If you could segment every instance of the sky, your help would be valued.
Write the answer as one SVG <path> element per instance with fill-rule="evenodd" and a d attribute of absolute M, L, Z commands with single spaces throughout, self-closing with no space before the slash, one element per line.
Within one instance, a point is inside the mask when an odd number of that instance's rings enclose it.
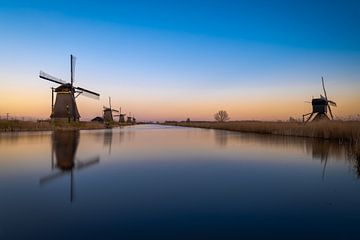
<path fill-rule="evenodd" d="M 57 85 L 37 77 L 41 70 L 65 80 L 70 80 L 70 54 L 76 55 L 75 85 L 100 93 L 100 100 L 94 100 L 81 95 L 76 99 L 82 120 L 88 120 L 102 114 L 102 106 L 107 105 L 110 95 L 113 108 L 120 108 L 127 113 L 132 112 L 139 121 L 185 120 L 188 116 L 192 120 L 212 120 L 215 112 L 224 108 L 233 120 L 286 120 L 291 116 L 297 118 L 310 111 L 311 105 L 305 102 L 322 94 L 321 76 L 324 77 L 329 99 L 336 101 L 339 107 L 333 109 L 335 116 L 342 118 L 360 113 L 360 1 L 276 1 L 196 1 L 105 1 L 4 1 L 0 0 L 0 115 L 3 119 L 7 112 L 12 116 L 44 119 L 49 117 L 51 110 L 51 88 Z"/>

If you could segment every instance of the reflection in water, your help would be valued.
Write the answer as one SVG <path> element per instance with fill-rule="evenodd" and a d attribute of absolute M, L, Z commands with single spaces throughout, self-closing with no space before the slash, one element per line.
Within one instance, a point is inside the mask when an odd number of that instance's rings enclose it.
<path fill-rule="evenodd" d="M 104 148 L 107 148 L 108 155 L 111 155 L 112 153 L 112 146 L 116 144 L 115 148 L 118 147 L 121 142 L 131 142 L 134 140 L 135 132 L 131 131 L 124 131 L 124 128 L 122 127 L 114 129 L 108 129 L 104 130 L 103 135 L 103 144 Z M 116 134 L 120 134 L 119 135 L 118 141 L 117 142 Z M 114 133 L 115 131 L 115 135 Z"/>
<path fill-rule="evenodd" d="M 326 168 L 330 152 L 331 145 L 329 141 L 326 141 L 317 139 L 313 139 L 312 142 L 312 158 L 320 160 L 323 165 L 322 174 L 322 179 L 324 182 L 325 178 Z M 336 148 L 335 145 L 334 143 L 334 148 Z"/>
<path fill-rule="evenodd" d="M 226 131 L 215 131 L 214 135 L 215 137 L 215 141 L 218 145 L 222 147 L 227 145 L 228 137 L 228 132 Z"/>
<path fill-rule="evenodd" d="M 355 170 L 357 173 L 358 178 L 360 178 L 360 144 L 355 144 L 357 145 L 348 145 L 347 148 L 347 153 L 346 158 L 352 162 Z"/>
<path fill-rule="evenodd" d="M 80 134 L 79 131 L 54 131 L 52 135 L 52 147 L 51 160 L 52 172 L 48 175 L 40 178 L 40 185 L 45 184 L 60 177 L 70 174 L 70 201 L 72 202 L 74 198 L 74 170 L 77 171 L 94 164 L 99 163 L 99 157 L 97 157 L 83 161 L 75 160 L 76 152 L 78 147 Z"/>
<path fill-rule="evenodd" d="M 123 131 L 119 131 L 119 141 L 120 143 L 124 141 L 125 135 Z"/>
<path fill-rule="evenodd" d="M 312 157 L 315 160 L 319 160 L 322 164 L 322 179 L 325 179 L 327 165 L 329 159 L 333 159 L 337 161 L 347 160 L 348 163 L 352 164 L 358 178 L 360 178 L 360 150 L 358 145 L 345 145 L 335 142 L 327 140 L 312 138 L 307 138 L 286 136 L 266 135 L 261 134 L 241 133 L 223 130 L 214 130 L 213 132 L 215 143 L 221 147 L 226 147 L 230 143 L 237 142 L 247 144 L 259 144 L 271 147 L 272 148 L 284 148 L 301 150 Z"/>
<path fill-rule="evenodd" d="M 218 239 L 307 239 L 358 239 L 357 225 L 360 220 L 359 200 L 360 196 L 359 181 L 354 181 L 354 173 L 359 174 L 359 150 L 352 146 L 308 138 L 286 137 L 191 128 L 169 127 L 154 125 L 137 125 L 130 127 L 87 131 L 5 134 L 0 136 L 0 231 L 0 239 L 80 239 L 84 238 L 115 239 L 191 239 L 195 238 Z M 83 162 L 75 159 L 101 155 L 102 165 L 77 173 L 81 167 L 99 162 L 99 158 Z M 72 202 L 75 190 L 76 204 L 68 204 L 68 193 Z M 50 145 L 53 149 L 52 169 L 50 165 Z M 41 185 L 48 183 L 44 188 L 38 188 L 39 176 Z M 111 155 L 107 155 L 111 144 Z"/>
<path fill-rule="evenodd" d="M 108 151 L 108 154 L 111 155 L 111 150 L 113 135 L 112 129 L 106 129 L 104 133 L 104 146 L 108 146 L 109 147 Z"/>

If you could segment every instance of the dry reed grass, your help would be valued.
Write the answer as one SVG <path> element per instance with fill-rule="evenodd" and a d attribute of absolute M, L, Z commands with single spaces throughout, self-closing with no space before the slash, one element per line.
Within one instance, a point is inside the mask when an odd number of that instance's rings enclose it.
<path fill-rule="evenodd" d="M 51 123 L 50 121 L 36 121 L 38 122 L 31 121 L 9 120 L 0 120 L 0 132 L 7 132 L 30 131 L 39 131 L 62 130 L 79 130 L 102 129 L 106 128 L 120 126 L 116 123 L 110 125 L 106 125 L 102 123 L 96 122 L 78 122 L 74 123 L 60 122 Z"/>
<path fill-rule="evenodd" d="M 360 121 L 329 121 L 313 122 L 305 125 L 301 123 L 285 122 L 271 122 L 249 121 L 234 121 L 230 122 L 225 122 L 221 123 L 217 122 L 191 122 L 169 123 L 173 125 L 189 127 L 198 127 L 200 128 L 217 129 L 244 132 L 251 133 L 270 134 L 286 136 L 292 136 L 318 138 L 338 141 L 341 143 L 345 142 L 357 145 L 360 145 Z"/>

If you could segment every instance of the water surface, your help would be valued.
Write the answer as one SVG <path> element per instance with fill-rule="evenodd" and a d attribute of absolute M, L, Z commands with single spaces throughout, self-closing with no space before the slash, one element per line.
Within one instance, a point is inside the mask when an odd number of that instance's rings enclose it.
<path fill-rule="evenodd" d="M 139 125 L 130 127 L 103 130 L 83 131 L 17 133 L 0 134 L 0 239 L 96 239 L 240 239 L 262 239 L 266 238 L 287 239 L 321 238 L 334 239 L 358 239 L 358 228 L 360 221 L 360 198 L 359 165 L 355 158 L 348 153 L 347 146 L 311 139 L 240 133 L 225 131 L 151 125 Z"/>

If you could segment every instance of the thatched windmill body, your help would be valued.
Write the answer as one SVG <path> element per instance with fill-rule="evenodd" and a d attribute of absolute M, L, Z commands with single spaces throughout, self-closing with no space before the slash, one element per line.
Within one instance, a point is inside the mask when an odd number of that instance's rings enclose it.
<path fill-rule="evenodd" d="M 127 118 L 127 122 L 126 120 L 127 123 L 132 123 L 133 119 L 132 121 L 133 118 L 131 116 L 131 112 L 130 112 Z"/>
<path fill-rule="evenodd" d="M 113 116 L 113 112 L 119 112 L 118 110 L 112 109 L 111 103 L 111 99 L 109 96 L 109 107 L 107 107 L 103 106 L 103 116 L 104 122 L 112 122 L 114 121 Z"/>
<path fill-rule="evenodd" d="M 114 115 L 114 117 L 119 117 L 119 123 L 125 123 L 125 118 L 126 114 L 123 114 L 121 111 L 121 106 L 119 109 L 119 114 L 118 115 Z"/>
<path fill-rule="evenodd" d="M 320 98 L 313 98 L 311 102 L 312 106 L 312 112 L 303 115 L 303 122 L 307 123 L 308 121 L 328 120 L 331 118 L 333 121 L 333 116 L 332 111 L 330 105 L 335 107 L 338 105 L 333 101 L 328 99 L 324 83 L 324 80 L 322 76 L 322 85 L 324 93 L 325 96 L 320 95 Z M 328 117 L 327 112 L 331 113 L 330 114 L 330 118 Z M 309 116 L 306 121 L 305 120 L 305 116 Z"/>
<path fill-rule="evenodd" d="M 80 117 L 76 102 L 76 98 L 81 94 L 92 98 L 99 99 L 99 94 L 95 92 L 80 87 L 76 87 L 73 85 L 74 81 L 75 67 L 75 62 L 76 58 L 72 55 L 70 55 L 71 75 L 71 79 L 69 84 L 63 80 L 50 75 L 42 71 L 40 71 L 39 77 L 48 81 L 56 83 L 61 85 L 56 88 L 52 88 L 52 105 L 51 103 L 52 108 L 51 119 L 54 120 L 59 120 L 78 121 Z M 56 99 L 54 105 L 54 93 L 56 93 Z"/>

